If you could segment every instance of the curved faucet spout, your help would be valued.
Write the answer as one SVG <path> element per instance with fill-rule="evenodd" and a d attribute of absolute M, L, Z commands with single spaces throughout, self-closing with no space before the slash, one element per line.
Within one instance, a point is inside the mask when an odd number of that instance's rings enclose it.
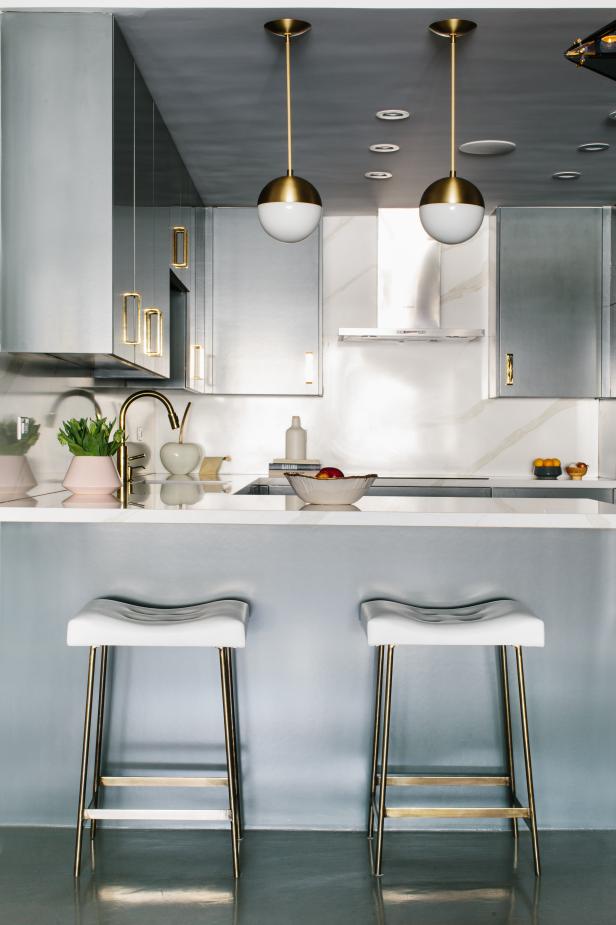
<path fill-rule="evenodd" d="M 178 429 L 180 425 L 178 417 L 172 404 L 166 396 L 154 389 L 143 389 L 129 395 L 123 403 L 118 416 L 118 427 L 123 431 L 123 441 L 118 451 L 117 456 L 118 473 L 121 481 L 120 494 L 120 499 L 123 506 L 127 504 L 131 475 L 126 438 L 126 418 L 129 407 L 140 398 L 155 398 L 163 404 L 167 411 L 171 429 Z"/>
<path fill-rule="evenodd" d="M 165 407 L 167 411 L 171 428 L 175 429 L 179 428 L 179 420 L 171 402 L 161 393 L 155 390 L 149 389 L 144 389 L 131 394 L 123 403 L 120 410 L 118 420 L 118 425 L 120 429 L 125 430 L 126 416 L 129 407 L 138 399 L 147 397 L 159 400 Z"/>

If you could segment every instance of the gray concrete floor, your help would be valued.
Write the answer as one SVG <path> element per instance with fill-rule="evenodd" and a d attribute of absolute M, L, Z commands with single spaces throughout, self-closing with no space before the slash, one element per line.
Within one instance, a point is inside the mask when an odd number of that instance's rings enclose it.
<path fill-rule="evenodd" d="M 227 832 L 102 830 L 97 837 L 96 868 L 93 872 L 84 854 L 84 872 L 76 888 L 71 873 L 72 832 L 66 829 L 4 828 L 0 830 L 0 922 L 12 925 L 204 925 L 402 925 L 506 925 L 613 925 L 616 913 L 616 832 L 543 832 L 542 837 L 544 876 L 538 885 L 532 873 L 529 837 L 522 835 L 517 859 L 511 838 L 505 833 L 389 833 L 385 845 L 385 872 L 380 883 L 370 876 L 367 838 L 359 833 L 247 831 L 242 847 L 242 877 L 236 886 L 231 877 Z"/>

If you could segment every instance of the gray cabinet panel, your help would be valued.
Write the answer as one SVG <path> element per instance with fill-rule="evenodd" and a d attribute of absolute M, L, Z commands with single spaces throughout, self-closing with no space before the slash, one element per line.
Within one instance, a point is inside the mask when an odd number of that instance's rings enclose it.
<path fill-rule="evenodd" d="M 2 303 L 3 307 L 2 350 L 13 352 L 60 353 L 110 353 L 112 348 L 112 195 L 112 17 L 78 14 L 6 13 L 2 15 L 1 59 L 2 63 Z"/>
<path fill-rule="evenodd" d="M 598 208 L 504 208 L 497 210 L 498 260 L 498 343 L 497 394 L 502 397 L 596 397 L 600 394 L 603 269 L 603 209 Z M 512 381 L 509 385 L 507 378 L 508 357 Z"/>
<path fill-rule="evenodd" d="M 489 498 L 493 494 L 490 487 L 450 487 L 394 486 L 378 486 L 372 485 L 367 494 L 374 496 L 424 497 L 453 497 Z"/>
<path fill-rule="evenodd" d="M 494 488 L 491 495 L 495 498 L 566 498 L 571 500 L 586 499 L 595 500 L 609 503 L 613 503 L 613 489 L 584 488 L 583 483 L 573 488 L 542 488 Z"/>
<path fill-rule="evenodd" d="M 113 352 L 131 363 L 135 361 L 135 345 L 129 342 L 140 338 L 141 317 L 137 299 L 126 294 L 135 291 L 134 211 L 135 203 L 134 146 L 134 81 L 135 65 L 127 45 L 119 29 L 115 28 L 113 42 L 113 238 Z"/>
<path fill-rule="evenodd" d="M 213 216 L 213 392 L 218 393 L 245 394 L 321 394 L 320 227 L 305 240 L 296 244 L 286 244 L 275 241 L 264 232 L 258 220 L 256 208 L 214 208 Z"/>

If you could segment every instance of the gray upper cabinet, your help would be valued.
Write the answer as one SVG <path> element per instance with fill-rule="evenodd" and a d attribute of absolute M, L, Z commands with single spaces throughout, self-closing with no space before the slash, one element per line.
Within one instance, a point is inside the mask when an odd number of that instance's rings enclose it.
<path fill-rule="evenodd" d="M 494 284 L 495 334 L 491 383 L 492 396 L 504 397 L 594 398 L 602 394 L 602 328 L 609 291 L 606 281 L 606 265 L 609 269 L 610 209 L 600 207 L 564 208 L 533 207 L 527 208 L 504 207 L 496 210 L 494 236 L 496 262 Z"/>
<path fill-rule="evenodd" d="M 112 15 L 92 13 L 7 13 L 2 15 L 2 174 L 3 220 L 2 290 L 3 320 L 1 350 L 14 353 L 54 355 L 100 376 L 112 375 L 169 376 L 171 205 L 178 201 L 164 186 L 166 178 L 159 170 L 165 159 L 156 141 L 165 126 Z M 181 161 L 176 171 L 180 197 L 185 169 Z M 172 157 L 178 157 L 172 142 Z"/>
<path fill-rule="evenodd" d="M 321 333 L 320 228 L 302 242 L 294 244 L 278 243 L 264 232 L 258 220 L 256 208 L 213 208 L 212 213 L 212 273 L 211 288 L 213 335 L 211 389 L 215 394 L 268 394 L 321 395 Z"/>

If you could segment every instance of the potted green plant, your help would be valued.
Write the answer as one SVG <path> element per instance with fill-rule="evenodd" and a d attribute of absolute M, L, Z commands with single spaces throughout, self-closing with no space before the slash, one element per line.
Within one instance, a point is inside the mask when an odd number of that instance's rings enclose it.
<path fill-rule="evenodd" d="M 40 426 L 31 417 L 22 417 L 18 419 L 14 417 L 0 421 L 0 497 L 8 492 L 12 494 L 18 489 L 24 493 L 37 484 L 26 456 L 27 451 L 38 441 Z"/>
<path fill-rule="evenodd" d="M 124 434 L 119 428 L 114 431 L 115 421 L 100 417 L 93 419 L 72 419 L 64 421 L 58 433 L 58 439 L 60 443 L 67 446 L 73 456 L 63 483 L 66 489 L 76 494 L 102 495 L 112 493 L 119 487 L 120 483 L 113 457 L 123 442 Z"/>

